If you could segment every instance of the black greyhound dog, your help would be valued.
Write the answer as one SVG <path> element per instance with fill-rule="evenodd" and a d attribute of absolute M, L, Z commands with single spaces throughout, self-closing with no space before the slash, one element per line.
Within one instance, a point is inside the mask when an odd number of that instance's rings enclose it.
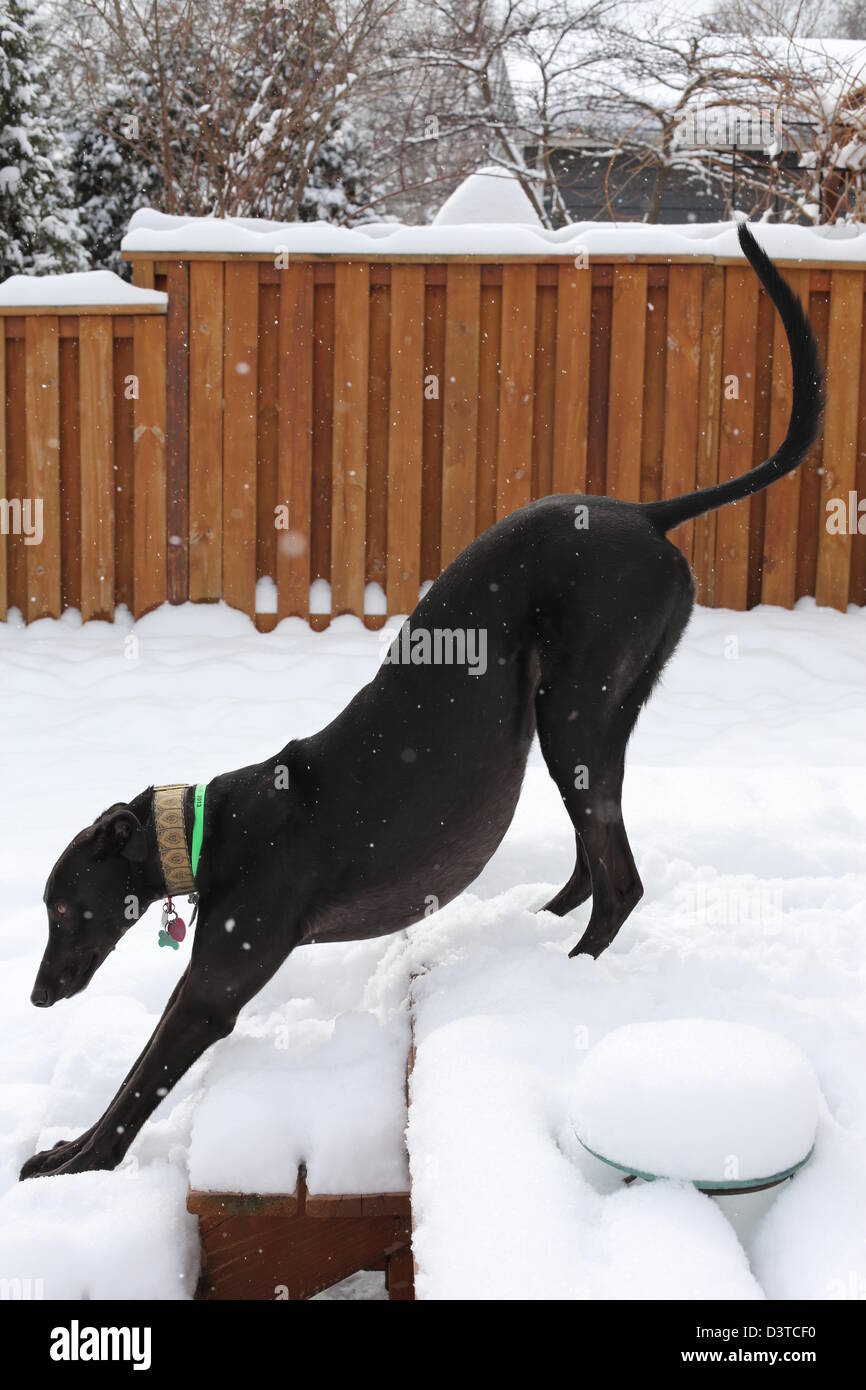
<path fill-rule="evenodd" d="M 776 453 L 745 476 L 678 498 L 641 505 L 594 497 L 549 496 L 498 522 L 457 557 L 420 601 L 375 677 L 331 724 L 313 736 L 291 742 L 272 759 L 218 776 L 207 786 L 200 862 L 195 877 L 200 912 L 190 960 L 151 1039 L 104 1114 L 86 1134 L 35 1155 L 23 1166 L 22 1177 L 115 1167 L 161 1098 L 212 1043 L 230 1033 L 241 1010 L 298 945 L 378 936 L 405 928 L 470 885 L 499 845 L 512 819 L 534 733 L 575 829 L 576 861 L 572 876 L 546 907 L 561 916 L 592 896 L 590 921 L 574 951 L 596 956 L 607 947 L 643 893 L 620 813 L 625 749 L 638 715 L 687 624 L 695 600 L 690 566 L 665 534 L 680 523 L 753 494 L 798 466 L 819 430 L 823 396 L 817 347 L 802 305 L 743 225 L 739 243 L 783 319 L 792 359 L 793 405 L 787 436 Z M 53 867 L 44 893 L 50 934 L 31 999 L 41 1008 L 81 991 L 130 925 L 123 907 L 133 901 L 140 911 L 166 895 L 167 873 L 154 819 L 156 795 L 151 787 L 128 803 L 115 804 L 75 838 Z M 192 787 L 176 794 L 184 860 L 194 815 Z M 459 663 L 469 633 L 485 647 L 486 665 Z M 440 638 L 449 651 L 444 660 L 430 659 Z"/>

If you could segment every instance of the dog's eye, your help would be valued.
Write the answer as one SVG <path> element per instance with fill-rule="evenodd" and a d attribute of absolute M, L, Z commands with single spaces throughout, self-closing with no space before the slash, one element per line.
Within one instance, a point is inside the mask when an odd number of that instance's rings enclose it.
<path fill-rule="evenodd" d="M 64 916 L 67 912 L 68 908 L 66 902 L 61 902 L 56 904 L 55 911 L 60 916 Z"/>

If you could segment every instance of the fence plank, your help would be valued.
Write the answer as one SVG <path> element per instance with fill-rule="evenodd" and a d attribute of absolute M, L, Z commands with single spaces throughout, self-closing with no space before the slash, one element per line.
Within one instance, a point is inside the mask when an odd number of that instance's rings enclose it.
<path fill-rule="evenodd" d="M 134 403 L 134 569 L 133 602 L 136 618 L 165 601 L 167 596 L 166 563 L 167 537 L 166 498 L 166 416 L 167 394 L 166 367 L 166 321 L 162 316 L 136 318 L 134 326 L 134 351 L 135 373 L 138 380 L 138 397 Z"/>
<path fill-rule="evenodd" d="M 764 557 L 761 596 L 764 603 L 792 609 L 796 594 L 796 562 L 801 470 L 796 470 L 771 486 L 766 493 L 764 529 Z M 790 413 L 792 392 L 790 355 L 781 318 L 776 313 L 774 325 L 769 447 L 772 454 L 779 447 L 786 432 Z M 788 270 L 784 272 L 785 279 L 804 304 L 808 305 L 809 271 Z"/>
<path fill-rule="evenodd" d="M 424 374 L 425 385 L 423 411 L 421 582 L 437 577 L 441 567 L 442 469 L 446 296 L 443 273 L 442 283 L 433 284 L 425 277 Z"/>
<path fill-rule="evenodd" d="M 43 509 L 42 542 L 26 546 L 27 602 L 26 616 L 28 621 L 45 616 L 59 617 L 61 610 L 59 410 L 59 322 L 56 316 L 28 317 L 25 324 L 25 369 L 27 498 L 35 504 L 41 498 Z"/>
<path fill-rule="evenodd" d="M 640 498 L 641 502 L 659 499 L 662 494 L 663 457 L 665 422 L 665 394 L 667 367 L 667 335 L 668 289 L 666 279 L 663 284 L 649 284 L 648 291 L 644 362 L 643 421 L 641 445 L 640 482 Z"/>
<path fill-rule="evenodd" d="M 612 287 L 598 281 L 598 270 L 594 270 L 591 301 L 591 324 L 588 432 L 586 494 L 599 495 L 605 491 L 611 346 Z"/>
<path fill-rule="evenodd" d="M 501 362 L 497 472 L 497 517 L 502 518 L 531 500 L 532 440 L 534 422 L 534 348 L 536 305 L 536 269 L 534 265 L 505 264 L 503 268 Z"/>
<path fill-rule="evenodd" d="M 288 526 L 277 533 L 277 565 L 278 617 L 283 618 L 290 615 L 308 616 L 311 575 L 313 454 L 313 377 L 314 347 L 313 338 L 314 286 L 312 265 L 291 263 L 280 273 L 278 455 L 277 491 L 279 503 L 286 505 Z"/>
<path fill-rule="evenodd" d="M 153 260 L 136 259 L 132 263 L 132 283 L 137 287 L 151 290 L 155 288 L 155 268 Z"/>
<path fill-rule="evenodd" d="M 694 490 L 696 486 L 701 363 L 701 341 L 703 274 L 700 266 L 672 266 L 669 275 L 667 310 L 667 364 L 665 390 L 665 414 L 662 465 L 662 495 L 673 496 Z M 694 548 L 694 523 L 688 523 L 671 531 L 669 538 L 691 562 Z"/>
<path fill-rule="evenodd" d="M 718 481 L 718 458 L 720 443 L 722 360 L 725 300 L 724 270 L 720 267 L 704 267 L 700 362 L 699 407 L 698 413 L 699 427 L 696 466 L 696 486 L 700 488 L 711 486 Z M 715 575 L 716 513 L 709 513 L 697 519 L 694 525 L 693 563 L 698 601 L 709 606 L 713 602 Z"/>
<path fill-rule="evenodd" d="M 273 283 L 259 279 L 257 398 L 256 555 L 256 579 L 267 577 L 275 586 L 276 582 L 278 455 L 279 342 L 279 282 Z"/>
<path fill-rule="evenodd" d="M 114 369 L 114 467 L 115 471 L 114 494 L 115 530 L 115 604 L 125 604 L 132 612 L 134 575 L 133 544 L 134 518 L 134 466 L 133 462 L 134 400 L 129 391 L 129 378 L 134 377 L 134 349 L 131 325 L 130 336 L 121 338 L 115 336 L 113 349 Z M 61 387 L 61 409 L 63 412 L 63 387 Z"/>
<path fill-rule="evenodd" d="M 818 559 L 815 596 L 818 604 L 846 610 L 850 591 L 851 535 L 847 520 L 850 493 L 854 492 L 856 480 L 861 341 L 863 322 L 863 271 L 833 269 L 831 276 L 830 320 L 827 365 L 827 407 L 824 431 L 823 470 L 818 528 Z M 833 500 L 843 503 L 845 520 L 844 529 L 829 530 L 827 503 Z"/>
<path fill-rule="evenodd" d="M 387 548 L 387 458 L 390 427 L 390 285 L 371 284 L 369 329 L 368 418 L 367 474 L 366 483 L 366 543 L 365 580 L 385 589 Z M 382 625 L 382 615 L 371 615 L 367 622 Z"/>
<path fill-rule="evenodd" d="M 7 452 L 6 401 L 7 397 L 6 374 L 6 348 L 5 325 L 0 321 L 0 498 L 8 499 L 7 484 Z M 0 621 L 6 620 L 8 608 L 7 560 L 7 541 L 5 528 L 0 525 Z"/>
<path fill-rule="evenodd" d="M 393 266 L 391 283 L 390 400 L 390 425 L 388 451 L 387 606 L 389 614 L 409 614 L 417 604 L 421 575 L 422 476 L 424 379 L 424 267 L 412 265 Z"/>
<path fill-rule="evenodd" d="M 723 380 L 719 458 L 719 481 L 725 481 L 748 471 L 752 465 L 755 414 L 757 325 L 758 321 L 758 284 L 750 267 L 728 266 L 726 270 Z M 743 611 L 747 606 L 749 550 L 749 499 L 745 500 L 718 511 L 716 527 L 716 572 L 714 598 L 715 606 Z"/>
<path fill-rule="evenodd" d="M 797 534 L 797 559 L 796 598 L 815 595 L 817 578 L 818 552 L 818 529 L 821 523 L 821 476 L 823 468 L 824 437 L 823 430 L 815 445 L 800 468 L 800 492 Z M 828 356 L 830 309 L 830 277 L 827 273 L 813 276 L 810 287 L 809 316 L 819 347 L 820 361 L 826 365 Z"/>
<path fill-rule="evenodd" d="M 225 269 L 225 314 L 223 382 L 224 409 L 223 428 L 223 595 L 227 603 L 253 616 L 255 612 L 256 558 L 256 501 L 258 270 L 257 263 L 227 262 Z"/>
<path fill-rule="evenodd" d="M 498 408 L 501 332 L 501 286 L 489 286 L 482 284 L 480 319 L 478 445 L 476 485 L 476 528 L 478 535 L 496 522 L 498 434 L 499 419 Z"/>
<path fill-rule="evenodd" d="M 192 601 L 217 601 L 222 591 L 223 394 L 224 320 L 224 267 L 222 262 L 192 262 L 190 269 L 189 441 L 189 590 Z"/>
<path fill-rule="evenodd" d="M 531 488 L 532 499 L 550 495 L 553 491 L 553 430 L 555 413 L 556 319 L 556 285 L 538 284 L 536 292 L 534 411 Z"/>
<path fill-rule="evenodd" d="M 330 584 L 331 560 L 331 497 L 332 493 L 334 326 L 334 285 L 323 285 L 318 282 L 314 267 L 314 352 L 313 375 L 314 409 L 311 577 L 313 581 L 321 579 Z"/>
<path fill-rule="evenodd" d="M 775 309 L 768 295 L 761 289 L 758 296 L 758 316 L 756 340 L 755 407 L 752 459 L 752 469 L 769 457 L 770 422 L 772 399 L 772 365 Z M 759 603 L 762 586 L 766 493 L 763 489 L 750 499 L 749 518 L 749 553 L 747 591 L 747 608 L 751 609 Z"/>
<path fill-rule="evenodd" d="M 168 548 L 166 557 L 167 595 L 172 604 L 184 603 L 189 597 L 188 555 L 189 549 L 189 261 L 172 261 L 165 266 L 165 288 L 168 294 L 166 337 L 167 400 L 166 495 Z"/>
<path fill-rule="evenodd" d="M 447 269 L 443 430 L 441 565 L 444 569 L 475 537 L 480 325 L 480 267 L 476 265 L 449 265 Z"/>
<path fill-rule="evenodd" d="M 609 496 L 634 501 L 640 499 L 640 479 L 647 295 L 647 265 L 623 266 L 614 267 L 612 310 L 607 445 L 606 490 Z"/>
<path fill-rule="evenodd" d="M 334 388 L 334 421 L 332 471 L 331 582 L 333 616 L 347 612 L 362 616 L 364 611 L 366 532 L 367 414 L 369 357 L 369 263 L 338 263 L 335 269 Z"/>
<path fill-rule="evenodd" d="M 79 350 L 79 318 L 72 316 L 62 320 L 59 355 L 60 385 L 60 415 L 61 599 L 63 608 L 81 609 L 82 553 L 82 507 L 80 429 Z M 75 337 L 64 337 L 63 330 L 66 322 L 75 329 Z"/>
<path fill-rule="evenodd" d="M 114 523 L 113 336 L 111 319 L 107 316 L 81 317 L 79 329 L 80 450 L 81 470 L 81 618 L 113 618 L 115 577 L 114 560 Z"/>
<path fill-rule="evenodd" d="M 589 268 L 580 269 L 570 264 L 558 268 L 557 294 L 556 354 L 553 441 L 553 491 L 560 493 L 584 494 L 587 487 L 587 456 L 589 433 L 589 405 L 592 287 L 592 276 Z"/>
<path fill-rule="evenodd" d="M 6 494 L 10 499 L 27 497 L 26 434 L 26 345 L 24 339 L 24 321 L 21 319 L 21 338 L 6 337 Z M 7 538 L 7 595 L 9 607 L 16 607 L 26 620 L 28 609 L 26 567 L 26 548 L 20 535 L 10 534 Z"/>
<path fill-rule="evenodd" d="M 864 301 L 863 330 L 861 337 L 861 375 L 859 393 L 859 413 L 857 459 L 855 488 L 859 505 L 866 499 L 866 301 Z M 866 605 L 866 519 L 858 515 L 858 530 L 852 537 L 851 570 L 851 586 L 848 601 L 860 606 Z"/>

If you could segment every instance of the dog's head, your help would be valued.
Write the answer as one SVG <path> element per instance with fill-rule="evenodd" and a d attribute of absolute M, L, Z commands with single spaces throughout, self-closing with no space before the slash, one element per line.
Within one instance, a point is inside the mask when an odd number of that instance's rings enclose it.
<path fill-rule="evenodd" d="M 148 851 L 146 833 L 136 813 L 127 803 L 115 804 L 72 840 L 50 872 L 44 895 L 48 916 L 48 941 L 30 999 L 37 1007 L 45 1007 L 81 992 L 123 935 L 154 897 L 145 893 L 145 866 Z"/>

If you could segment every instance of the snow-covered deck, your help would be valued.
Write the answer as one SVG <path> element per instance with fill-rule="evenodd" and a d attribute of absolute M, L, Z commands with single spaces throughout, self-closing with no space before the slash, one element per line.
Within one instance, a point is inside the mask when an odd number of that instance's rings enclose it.
<path fill-rule="evenodd" d="M 202 779 L 260 757 L 327 722 L 374 671 L 382 644 L 355 619 L 341 618 L 319 635 L 295 619 L 262 636 L 244 616 L 221 607 L 162 609 L 132 626 L 64 621 L 0 626 L 1 713 L 15 737 L 6 752 L 7 829 L 0 846 L 5 905 L 0 943 L 6 1046 L 0 1065 L 0 1278 L 41 1279 L 45 1297 L 190 1297 L 197 1275 L 196 1221 L 184 1211 L 190 1168 L 255 1179 L 254 1165 L 303 1155 L 323 1189 L 360 1177 L 348 1150 L 359 1129 L 341 1118 L 340 1085 L 360 1076 L 360 1095 L 382 1083 L 365 1159 L 376 1184 L 399 1149 L 407 997 L 413 975 L 417 1044 L 408 1128 L 419 1296 L 857 1298 L 866 1286 L 866 987 L 864 915 L 866 613 L 818 611 L 806 600 L 793 612 L 700 610 L 633 738 L 624 813 L 647 894 L 610 951 L 598 961 L 566 959 L 589 909 L 562 921 L 534 911 L 572 870 L 572 830 L 536 749 L 507 840 L 468 894 L 401 937 L 299 949 L 243 1014 L 237 1032 L 214 1049 L 166 1099 L 118 1172 L 15 1183 L 19 1165 L 33 1150 L 85 1129 L 99 1114 L 154 1026 L 187 955 L 159 950 L 153 913 L 133 930 L 80 998 L 40 1012 L 27 1001 L 46 932 L 41 897 L 46 872 L 71 835 L 105 806 L 154 782 Z M 623 1022 L 697 1016 L 757 1024 L 794 1040 L 812 1062 L 825 1100 L 814 1159 L 790 1186 L 771 1194 L 718 1201 L 671 1182 L 625 1188 L 583 1154 L 571 1128 L 573 1085 L 588 1046 Z M 225 1135 L 225 1105 L 237 1104 L 235 1134 Z M 238 1083 L 249 1070 L 264 1093 Z"/>

